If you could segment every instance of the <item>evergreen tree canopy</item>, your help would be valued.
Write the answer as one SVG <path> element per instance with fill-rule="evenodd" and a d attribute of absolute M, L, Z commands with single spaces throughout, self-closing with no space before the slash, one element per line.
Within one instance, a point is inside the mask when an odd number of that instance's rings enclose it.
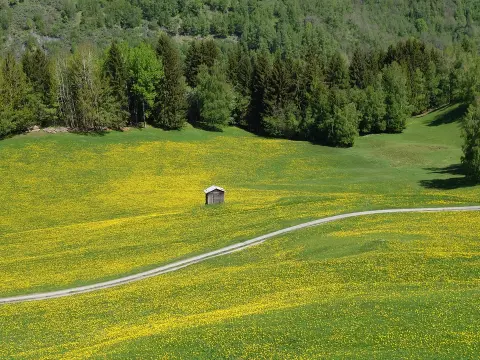
<path fill-rule="evenodd" d="M 107 52 L 107 57 L 103 66 L 104 75 L 109 83 L 112 93 L 112 94 L 121 105 L 125 112 L 128 111 L 128 70 L 125 56 L 122 52 L 117 42 L 113 41 Z"/>
<path fill-rule="evenodd" d="M 209 68 L 213 66 L 215 62 L 219 55 L 219 51 L 218 48 L 213 40 L 210 39 L 208 40 L 197 41 L 197 40 L 192 41 L 186 55 L 185 64 L 185 74 L 188 85 L 192 87 L 196 87 L 196 81 L 198 72 L 201 65 L 205 65 Z"/>
<path fill-rule="evenodd" d="M 463 121 L 463 133 L 464 139 L 462 163 L 466 171 L 467 177 L 475 181 L 480 181 L 480 99 L 477 98 L 470 106 L 466 115 Z"/>
<path fill-rule="evenodd" d="M 34 124 L 35 119 L 34 115 L 38 102 L 34 95 L 31 85 L 29 84 L 20 64 L 16 60 L 12 53 L 8 53 L 6 57 L 1 64 L 0 77 L 0 138 L 16 132 L 24 131 L 30 126 Z"/>
<path fill-rule="evenodd" d="M 157 90 L 157 96 L 155 108 L 155 116 L 154 123 L 159 126 L 166 129 L 179 129 L 184 125 L 186 113 L 186 106 L 185 102 L 186 92 L 181 60 L 179 52 L 177 47 L 173 40 L 164 33 L 161 33 L 158 42 L 156 50 L 157 54 L 163 65 L 164 69 L 164 75 L 159 83 Z"/>
<path fill-rule="evenodd" d="M 35 111 L 38 124 L 42 125 L 57 121 L 56 120 L 57 108 L 57 86 L 54 71 L 54 66 L 43 50 L 38 47 L 26 50 L 22 58 L 23 71 L 32 87 L 38 102 Z"/>
<path fill-rule="evenodd" d="M 349 88 L 349 73 L 347 64 L 345 59 L 341 53 L 336 52 L 329 61 L 326 72 L 326 82 L 332 87 L 337 87 L 340 89 L 345 89 Z"/>

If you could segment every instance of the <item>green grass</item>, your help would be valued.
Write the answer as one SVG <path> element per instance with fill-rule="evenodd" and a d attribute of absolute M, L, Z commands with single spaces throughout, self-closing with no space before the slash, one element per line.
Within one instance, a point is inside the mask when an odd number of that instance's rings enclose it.
<path fill-rule="evenodd" d="M 353 149 L 333 149 L 300 142 L 259 138 L 233 127 L 219 134 L 189 128 L 179 132 L 166 132 L 151 128 L 99 136 L 30 134 L 0 141 L 0 296 L 58 289 L 118 277 L 269 232 L 283 227 L 334 214 L 382 208 L 479 204 L 480 187 L 469 186 L 457 169 L 462 150 L 458 119 L 462 110 L 455 107 L 410 120 L 406 132 L 398 135 L 378 135 L 359 138 Z M 0 358 L 191 358 L 445 358 L 473 358 L 479 349 L 478 324 L 479 247 L 478 240 L 480 214 L 473 213 L 388 215 L 351 219 L 279 237 L 247 251 L 212 260 L 181 271 L 113 289 L 56 300 L 0 306 Z M 227 204 L 205 208 L 202 189 L 213 184 L 227 188 Z"/>
<path fill-rule="evenodd" d="M 399 135 L 378 135 L 359 138 L 355 147 L 350 149 L 327 148 L 302 142 L 258 138 L 237 128 L 228 128 L 222 133 L 207 132 L 189 127 L 183 131 L 166 132 L 151 128 L 103 135 L 31 134 L 0 141 L 0 246 L 1 296 L 51 290 L 92 283 L 137 272 L 291 225 L 337 213 L 382 208 L 477 204 L 480 188 L 467 186 L 455 166 L 459 163 L 461 142 L 458 123 L 459 109 L 454 107 L 419 118 L 410 119 L 406 132 Z M 202 190 L 213 183 L 227 188 L 227 205 L 219 207 L 204 207 Z"/>
<path fill-rule="evenodd" d="M 478 323 L 480 248 L 477 234 L 480 230 L 480 213 L 431 213 L 427 214 L 394 214 L 351 219 L 304 230 L 274 239 L 254 248 L 193 266 L 184 270 L 121 287 L 73 297 L 39 302 L 0 306 L 1 358 L 43 359 L 124 358 L 163 358 L 174 359 L 197 358 L 234 358 L 283 359 L 287 358 L 390 359 L 416 358 L 427 359 L 474 359 L 478 351 L 479 342 Z"/>

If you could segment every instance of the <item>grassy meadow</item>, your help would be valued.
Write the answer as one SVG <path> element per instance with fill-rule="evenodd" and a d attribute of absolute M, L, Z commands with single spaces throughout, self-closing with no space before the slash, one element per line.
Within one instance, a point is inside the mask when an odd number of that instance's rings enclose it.
<path fill-rule="evenodd" d="M 180 132 L 166 132 L 152 128 L 93 136 L 70 134 L 30 134 L 0 141 L 0 297 L 84 285 L 133 273 L 299 223 L 329 215 L 369 209 L 479 204 L 480 188 L 467 185 L 458 169 L 462 141 L 457 120 L 462 109 L 455 107 L 410 120 L 406 131 L 399 135 L 372 135 L 359 138 L 352 149 L 327 148 L 303 142 L 260 138 L 233 127 L 217 133 L 188 128 Z M 351 219 L 283 236 L 246 251 L 203 263 L 178 272 L 105 291 L 48 301 L 0 306 L 0 358 L 102 358 L 106 357 L 175 358 L 436 358 L 471 358 L 479 351 L 478 304 L 480 214 L 470 213 L 388 215 Z M 205 208 L 203 189 L 213 184 L 227 188 L 226 205 Z"/>
<path fill-rule="evenodd" d="M 436 213 L 432 214 L 394 214 L 351 219 L 282 236 L 254 248 L 193 266 L 181 271 L 116 288 L 67 298 L 0 306 L 1 358 L 39 359 L 130 358 L 155 359 L 215 358 L 302 359 L 320 358 L 357 359 L 383 358 L 388 359 L 412 358 L 425 359 L 474 359 L 479 349 L 480 339 L 478 323 L 480 248 L 477 235 L 480 231 L 480 213 Z"/>

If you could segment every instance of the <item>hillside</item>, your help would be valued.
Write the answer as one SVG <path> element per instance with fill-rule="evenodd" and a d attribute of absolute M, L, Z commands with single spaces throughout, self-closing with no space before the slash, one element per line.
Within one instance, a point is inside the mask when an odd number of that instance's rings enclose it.
<path fill-rule="evenodd" d="M 254 49 L 266 44 L 271 48 L 294 48 L 298 46 L 307 23 L 312 25 L 316 33 L 323 38 L 325 48 L 337 48 L 352 49 L 355 44 L 386 46 L 401 39 L 414 36 L 441 47 L 448 45 L 455 41 L 461 41 L 466 34 L 478 40 L 477 30 L 480 19 L 480 6 L 476 0 L 391 0 L 387 1 L 323 0 L 313 2 L 308 0 L 264 0 L 260 1 L 242 0 L 166 0 L 162 1 L 146 0 L 43 0 L 5 1 L 0 2 L 0 26 L 3 49 L 20 49 L 24 43 L 34 40 L 38 41 L 50 50 L 66 49 L 86 41 L 105 47 L 112 39 L 127 39 L 134 43 L 156 34 L 159 29 L 167 30 L 170 34 L 191 37 L 212 35 L 219 38 L 241 39 Z"/>
<path fill-rule="evenodd" d="M 4 276 L 0 288 L 0 295 L 36 292 L 95 282 L 146 269 L 288 226 L 324 216 L 358 210 L 385 208 L 477 204 L 478 188 L 469 186 L 455 171 L 461 154 L 458 122 L 451 122 L 457 111 L 453 107 L 421 119 L 412 119 L 405 133 L 400 135 L 377 135 L 362 137 L 353 149 L 334 149 L 301 142 L 260 138 L 231 127 L 223 133 L 212 133 L 192 128 L 173 133 L 151 128 L 101 136 L 32 133 L 0 142 L 2 194 L 15 193 L 15 197 L 5 195 L 1 204 L 0 267 Z M 227 188 L 227 205 L 221 208 L 204 207 L 203 189 L 213 184 Z"/>
<path fill-rule="evenodd" d="M 232 127 L 222 132 L 208 132 L 190 127 L 181 132 L 167 132 L 152 128 L 95 135 L 33 133 L 0 141 L 0 194 L 15 193 L 15 197 L 2 195 L 0 225 L 0 297 L 77 286 L 140 271 L 301 222 L 350 211 L 384 208 L 465 205 L 478 203 L 479 188 L 470 186 L 457 171 L 460 143 L 457 106 L 410 120 L 404 134 L 372 135 L 359 138 L 355 149 L 330 148 L 297 141 L 264 139 Z M 446 213 L 442 214 L 393 214 L 346 220 L 276 238 L 254 248 L 199 264 L 181 271 L 113 289 L 61 299 L 0 306 L 0 358 L 157 357 L 160 352 L 171 358 L 321 357 L 340 358 L 469 358 L 475 355 L 478 319 L 472 307 L 477 296 L 479 213 Z M 202 189 L 214 183 L 227 188 L 227 204 L 219 207 L 204 207 Z"/>

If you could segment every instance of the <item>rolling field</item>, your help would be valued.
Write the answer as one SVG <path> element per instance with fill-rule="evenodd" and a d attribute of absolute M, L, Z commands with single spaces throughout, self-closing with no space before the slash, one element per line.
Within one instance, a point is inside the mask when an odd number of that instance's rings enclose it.
<path fill-rule="evenodd" d="M 353 149 L 332 149 L 301 142 L 263 139 L 231 127 L 221 134 L 189 128 L 181 132 L 165 132 L 152 128 L 98 136 L 30 134 L 0 141 L 0 297 L 66 288 L 120 277 L 319 217 L 361 210 L 407 207 L 477 205 L 480 201 L 480 188 L 467 185 L 457 169 L 462 147 L 457 121 L 459 108 L 451 108 L 420 118 L 411 119 L 405 134 L 362 137 Z M 313 357 L 354 358 L 472 358 L 479 349 L 478 309 L 480 213 L 446 213 L 442 214 L 394 214 L 351 219 L 279 237 L 247 251 L 209 261 L 181 271 L 113 289 L 63 299 L 0 306 L 0 358 L 60 358 L 110 357 L 171 358 L 309 358 Z M 227 188 L 227 204 L 205 208 L 203 189 L 213 184 Z"/>
<path fill-rule="evenodd" d="M 1 337 L 0 357 L 29 359 L 138 358 L 146 359 L 167 358 L 305 358 L 318 357 L 364 359 L 380 358 L 473 359 L 478 352 L 480 341 L 478 322 L 480 248 L 478 237 L 480 230 L 480 213 L 436 213 L 432 214 L 393 214 L 346 220 L 280 237 L 246 251 L 215 259 L 184 270 L 113 289 L 61 299 L 0 306 Z"/>

